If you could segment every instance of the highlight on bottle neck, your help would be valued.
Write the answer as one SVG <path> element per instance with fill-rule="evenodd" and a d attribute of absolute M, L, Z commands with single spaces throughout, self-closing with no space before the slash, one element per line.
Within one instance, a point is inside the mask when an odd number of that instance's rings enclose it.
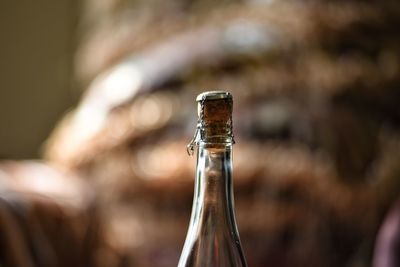
<path fill-rule="evenodd" d="M 232 128 L 233 127 L 232 120 L 233 101 L 232 96 L 229 92 L 221 91 L 208 91 L 198 95 L 196 99 L 198 103 L 198 121 L 195 134 L 193 138 L 187 147 L 188 154 L 192 155 L 194 151 L 194 148 L 200 144 L 204 144 L 208 146 L 213 146 L 234 144 L 234 138 Z"/>

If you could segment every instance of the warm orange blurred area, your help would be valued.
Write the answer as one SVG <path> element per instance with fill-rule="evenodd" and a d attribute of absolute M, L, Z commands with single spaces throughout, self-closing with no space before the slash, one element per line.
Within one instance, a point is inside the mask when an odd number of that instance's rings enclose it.
<path fill-rule="evenodd" d="M 24 74 L 7 68 L 9 62 L 22 65 L 21 56 L 14 62 L 12 57 L 0 65 L 13 74 L 1 76 L 2 87 L 8 90 L 0 93 L 0 120 L 5 129 L 0 133 L 0 152 L 4 160 L 0 162 L 0 266 L 168 267 L 177 265 L 188 226 L 193 194 L 195 159 L 187 155 L 186 146 L 195 132 L 197 118 L 196 95 L 207 90 L 225 90 L 232 93 L 234 104 L 233 121 L 235 138 L 234 157 L 235 209 L 242 243 L 249 267 L 310 267 L 392 267 L 399 266 L 400 218 L 399 202 L 400 176 L 400 4 L 394 1 L 288 0 L 177 0 L 173 1 L 105 0 L 86 0 L 81 5 L 74 2 L 65 9 L 44 9 L 43 14 L 57 12 L 64 16 L 48 16 L 43 25 L 51 24 L 54 17 L 70 25 L 54 32 L 44 31 L 46 44 L 64 48 L 55 52 L 39 45 L 38 57 L 31 56 L 26 72 L 34 59 L 38 72 L 48 69 L 47 74 L 38 77 L 42 83 L 31 82 L 32 74 L 24 81 Z M 42 142 L 43 159 L 17 161 L 16 158 L 29 158 L 36 154 L 34 140 Z M 77 88 L 83 88 L 83 95 L 55 126 L 56 117 L 72 105 Z M 17 144 L 27 136 L 30 128 L 35 136 L 27 151 Z M 6 25 L 12 25 L 12 14 L 28 7 L 13 3 Z M 55 53 L 67 59 L 57 71 L 48 66 L 59 66 L 53 61 Z M 9 91 L 18 87 L 31 84 L 36 91 Z M 23 34 L 16 39 L 8 32 L 4 40 L 31 40 Z M 49 137 L 41 139 L 50 123 L 54 129 Z M 48 123 L 30 126 L 34 117 Z M 27 25 L 33 16 L 19 19 Z M 11 44 L 4 53 L 23 50 L 13 49 Z M 34 3 L 36 10 L 43 3 Z M 41 97 L 29 98 L 40 93 Z"/>

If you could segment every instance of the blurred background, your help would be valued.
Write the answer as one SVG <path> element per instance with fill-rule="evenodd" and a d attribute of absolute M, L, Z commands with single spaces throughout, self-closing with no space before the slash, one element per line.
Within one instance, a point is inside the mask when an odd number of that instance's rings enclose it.
<path fill-rule="evenodd" d="M 0 157 L 17 159 L 38 157 L 41 145 L 66 110 L 74 105 L 79 98 L 80 92 L 73 83 L 74 54 L 78 43 L 78 21 L 81 11 L 78 5 L 78 1 L 41 1 L 37 3 L 32 3 L 28 1 L 16 2 L 6 2 L 0 3 L 0 32 L 2 33 L 0 45 L 0 76 L 1 80 L 0 101 L 0 120 L 3 126 L 0 132 Z"/>
<path fill-rule="evenodd" d="M 164 1 L 119 0 L 4 1 L 0 3 L 0 124 L 0 266 L 38 266 L 151 267 L 176 266 L 183 245 L 192 205 L 195 159 L 186 155 L 186 146 L 194 133 L 197 117 L 195 97 L 204 90 L 229 90 L 234 96 L 234 173 L 236 214 L 243 247 L 249 266 L 381 267 L 400 266 L 400 205 L 398 200 L 400 189 L 400 37 L 398 27 L 400 20 L 400 4 L 395 1 L 285 0 L 184 0 Z"/>

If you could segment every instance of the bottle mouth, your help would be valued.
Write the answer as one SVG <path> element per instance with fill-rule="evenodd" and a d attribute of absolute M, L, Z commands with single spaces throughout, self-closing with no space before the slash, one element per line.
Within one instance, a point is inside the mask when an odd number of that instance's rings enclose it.
<path fill-rule="evenodd" d="M 193 138 L 187 147 L 189 156 L 193 154 L 195 146 L 199 145 L 199 143 L 211 145 L 217 145 L 234 144 L 233 128 L 232 121 L 232 115 L 233 101 L 232 96 L 229 92 L 221 91 L 208 91 L 198 95 L 196 99 L 198 103 L 198 121 L 195 134 Z"/>

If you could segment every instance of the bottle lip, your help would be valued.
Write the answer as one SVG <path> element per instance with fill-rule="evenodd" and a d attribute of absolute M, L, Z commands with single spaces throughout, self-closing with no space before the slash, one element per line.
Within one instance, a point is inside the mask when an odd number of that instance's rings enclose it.
<path fill-rule="evenodd" d="M 232 95 L 228 92 L 224 91 L 208 91 L 200 94 L 196 97 L 196 101 L 198 102 L 208 100 L 228 99 L 232 99 Z"/>

